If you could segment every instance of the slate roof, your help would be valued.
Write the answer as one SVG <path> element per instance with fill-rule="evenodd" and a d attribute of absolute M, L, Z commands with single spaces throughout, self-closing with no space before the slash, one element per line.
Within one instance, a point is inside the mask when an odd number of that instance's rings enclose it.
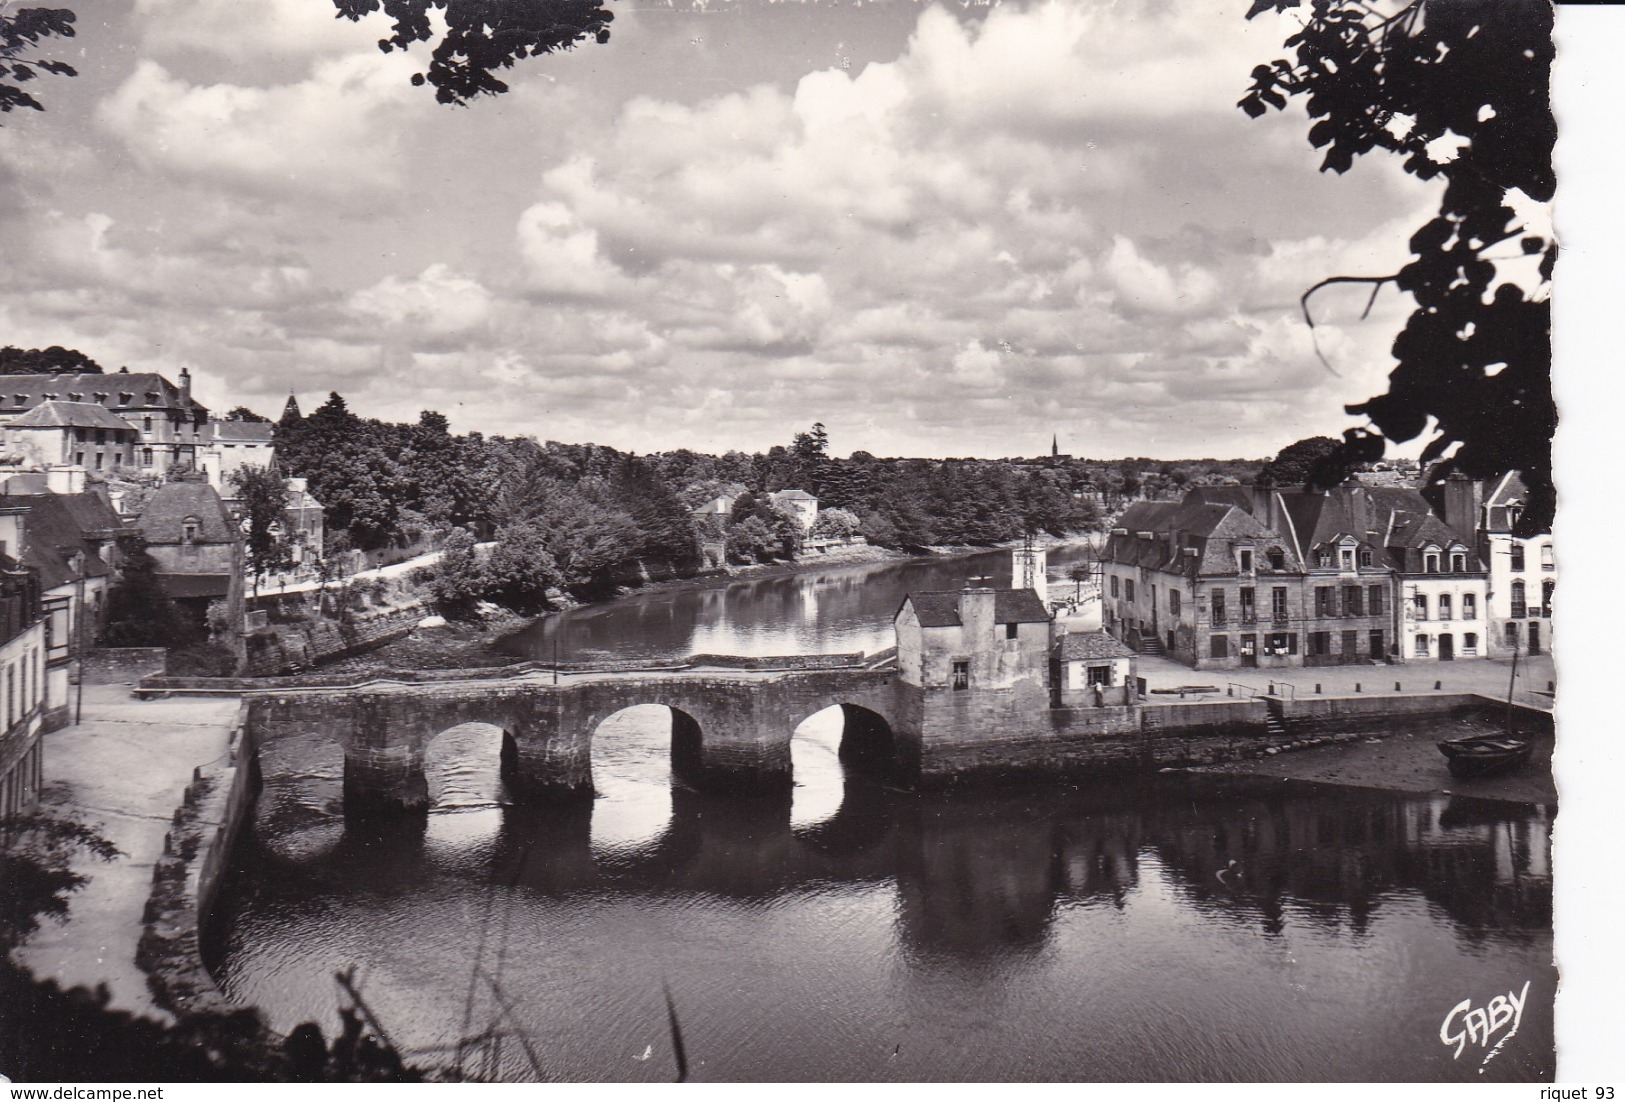
<path fill-rule="evenodd" d="M 1126 509 L 1115 526 L 1126 534 L 1112 534 L 1101 557 L 1108 562 L 1138 566 L 1148 570 L 1194 575 L 1234 575 L 1239 571 L 1234 545 L 1239 541 L 1251 542 L 1261 560 L 1274 548 L 1282 550 L 1288 571 L 1301 569 L 1301 560 L 1289 542 L 1238 505 L 1204 500 L 1212 487 L 1194 491 L 1179 502 L 1137 502 Z M 1140 538 L 1141 532 L 1153 533 L 1150 539 Z M 1185 555 L 1185 549 L 1195 549 L 1196 555 Z"/>
<path fill-rule="evenodd" d="M 111 567 L 97 553 L 95 545 L 81 525 L 67 499 L 89 497 L 94 495 L 60 495 L 45 493 L 25 496 L 7 496 L 0 499 L 5 505 L 25 506 L 23 563 L 39 571 L 42 588 L 47 590 L 78 581 L 78 576 L 71 564 L 74 552 L 83 552 L 83 574 L 88 578 L 109 576 Z"/>
<path fill-rule="evenodd" d="M 176 481 L 166 483 L 155 490 L 139 517 L 137 525 L 148 543 L 162 545 L 183 543 L 183 521 L 188 515 L 198 519 L 197 543 L 228 543 L 237 541 L 239 535 L 220 496 L 205 482 Z"/>
<path fill-rule="evenodd" d="M 788 489 L 775 492 L 770 496 L 776 501 L 797 500 L 804 500 L 817 501 L 816 497 L 800 489 Z"/>
<path fill-rule="evenodd" d="M 1422 572 L 1424 549 L 1431 543 L 1442 549 L 1459 544 L 1467 549 L 1469 570 L 1483 569 L 1470 538 L 1454 531 L 1434 512 L 1421 492 L 1413 488 L 1346 484 L 1327 493 L 1288 492 L 1279 498 L 1307 562 L 1314 548 L 1348 535 L 1383 553 L 1389 565 L 1402 572 Z"/>
<path fill-rule="evenodd" d="M 127 410 L 177 409 L 202 414 L 207 410 L 194 400 L 182 396 L 180 388 L 158 373 L 134 373 L 122 371 L 110 374 L 49 374 L 0 376 L 0 415 L 8 415 L 28 410 L 52 398 L 96 404 L 112 411 Z"/>
<path fill-rule="evenodd" d="M 1497 482 L 1485 500 L 1488 515 L 1485 530 L 1492 533 L 1510 533 L 1512 526 L 1512 507 L 1521 506 L 1528 499 L 1528 492 L 1518 472 L 1514 471 L 1506 474 Z"/>
<path fill-rule="evenodd" d="M 1050 616 L 1043 602 L 1032 589 L 995 590 L 994 619 L 996 623 L 1048 623 Z M 909 593 L 904 602 L 912 604 L 922 627 L 962 626 L 959 614 L 959 602 L 962 590 Z"/>
<path fill-rule="evenodd" d="M 275 426 L 268 422 L 233 421 L 227 420 L 210 420 L 206 427 L 206 440 L 227 443 L 270 444 L 274 440 Z"/>
<path fill-rule="evenodd" d="M 1061 661 L 1114 659 L 1134 656 L 1134 652 L 1104 631 L 1069 634 L 1063 637 L 1058 646 Z"/>
<path fill-rule="evenodd" d="M 109 429 L 134 436 L 137 430 L 127 421 L 99 405 L 87 402 L 48 400 L 40 403 L 10 422 L 11 427 L 44 428 L 76 427 Z"/>

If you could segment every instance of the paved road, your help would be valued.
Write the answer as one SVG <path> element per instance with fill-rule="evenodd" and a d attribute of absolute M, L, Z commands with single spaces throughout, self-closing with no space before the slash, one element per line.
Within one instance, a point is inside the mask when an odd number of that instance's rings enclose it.
<path fill-rule="evenodd" d="M 69 897 L 69 916 L 63 924 L 47 923 L 15 955 L 36 974 L 67 986 L 108 984 L 114 1008 L 167 1018 L 153 1003 L 144 974 L 134 962 L 155 862 L 162 854 L 164 837 L 195 767 L 223 757 L 240 702 L 234 697 L 187 697 L 150 701 L 133 700 L 126 685 L 86 685 L 81 723 L 44 736 L 44 809 L 95 826 L 125 854 L 109 864 L 83 857 L 74 866 L 89 882 Z"/>

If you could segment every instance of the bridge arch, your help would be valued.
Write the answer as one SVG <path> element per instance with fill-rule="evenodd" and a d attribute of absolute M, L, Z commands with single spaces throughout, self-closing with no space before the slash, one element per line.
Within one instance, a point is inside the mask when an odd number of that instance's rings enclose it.
<path fill-rule="evenodd" d="M 463 810 L 486 807 L 507 801 L 507 780 L 517 753 L 514 737 L 499 721 L 467 720 L 445 728 L 427 738 L 423 752 L 423 765 L 430 808 L 438 810 Z"/>
<path fill-rule="evenodd" d="M 894 775 L 896 762 L 896 741 L 890 722 L 879 711 L 846 701 L 832 703 L 804 718 L 794 729 L 789 743 L 793 784 L 792 825 L 799 830 L 812 829 L 830 820 L 839 812 L 847 796 L 847 778 L 853 773 L 883 778 Z"/>
<path fill-rule="evenodd" d="M 673 815 L 673 788 L 684 784 L 685 769 L 692 771 L 700 759 L 703 733 L 700 723 L 689 711 L 675 705 L 659 703 L 628 704 L 604 715 L 587 717 L 585 735 L 590 744 L 591 782 L 595 797 L 592 810 L 591 845 L 595 858 L 612 861 L 631 858 L 657 844 L 671 826 Z"/>

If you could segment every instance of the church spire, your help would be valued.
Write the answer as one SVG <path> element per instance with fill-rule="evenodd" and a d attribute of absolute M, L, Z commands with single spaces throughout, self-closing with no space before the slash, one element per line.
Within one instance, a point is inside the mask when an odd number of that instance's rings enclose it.
<path fill-rule="evenodd" d="M 1057 434 L 1052 437 L 1052 450 L 1051 452 L 1052 458 L 1059 457 L 1058 442 L 1058 434 Z"/>

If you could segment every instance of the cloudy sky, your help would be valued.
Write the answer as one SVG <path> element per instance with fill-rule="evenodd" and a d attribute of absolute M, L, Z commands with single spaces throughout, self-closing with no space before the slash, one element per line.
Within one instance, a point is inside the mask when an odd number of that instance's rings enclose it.
<path fill-rule="evenodd" d="M 335 388 L 362 414 L 400 420 L 440 408 L 455 428 L 649 449 L 762 449 L 821 419 L 837 453 L 1018 456 L 1047 450 L 1052 432 L 1079 456 L 1254 456 L 1350 424 L 1340 407 L 1381 390 L 1403 304 L 1390 294 L 1362 324 L 1358 289 L 1319 297 L 1321 363 L 1297 314 L 1297 295 L 1325 274 L 1393 271 L 1437 195 L 1379 158 L 1340 178 L 1318 173 L 1300 112 L 1253 121 L 1235 107 L 1253 64 L 1277 57 L 1290 22 L 1244 19 L 1245 0 L 1176 5 L 1155 0 L 1016 2 L 970 8 L 897 0 L 861 4 L 714 2 L 706 9 L 618 3 L 611 42 L 524 63 L 506 96 L 452 109 L 408 82 L 427 57 L 379 52 L 385 20 L 337 22 L 329 0 L 129 0 L 79 5 L 79 36 L 61 53 L 82 75 L 39 82 L 46 113 L 13 112 L 0 128 L 1 345 L 77 347 L 110 368 L 193 372 L 199 399 L 221 410 L 242 402 L 274 416 L 291 390 L 308 409 Z"/>

